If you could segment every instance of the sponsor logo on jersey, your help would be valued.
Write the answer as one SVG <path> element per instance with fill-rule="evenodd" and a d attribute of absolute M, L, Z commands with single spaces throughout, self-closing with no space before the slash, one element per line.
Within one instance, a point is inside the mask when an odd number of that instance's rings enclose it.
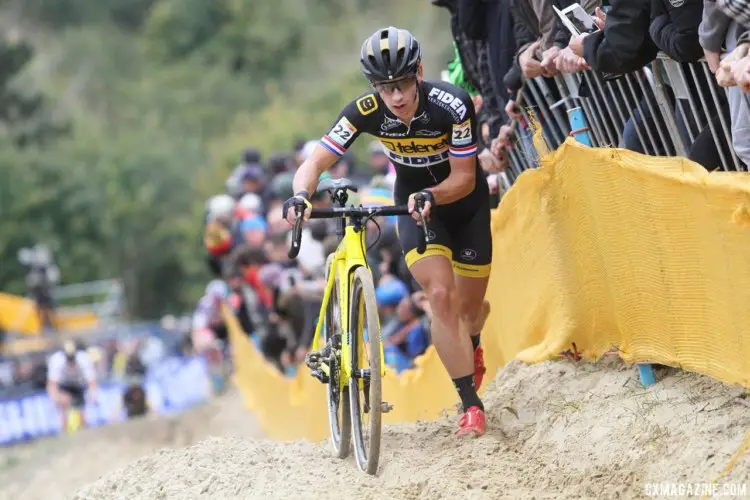
<path fill-rule="evenodd" d="M 400 126 L 404 124 L 400 120 L 388 117 L 389 116 L 384 116 L 384 121 L 379 128 L 383 131 L 387 131 Z"/>
<path fill-rule="evenodd" d="M 337 144 L 343 147 L 353 136 L 357 131 L 356 127 L 354 127 L 344 115 L 341 118 L 328 133 L 327 137 Z"/>
<path fill-rule="evenodd" d="M 458 98 L 447 92 L 436 87 L 433 87 L 428 94 L 428 99 L 444 109 L 448 110 L 450 112 L 459 120 L 463 120 L 467 113 L 467 109 L 463 102 Z"/>
<path fill-rule="evenodd" d="M 379 138 L 387 155 L 393 162 L 401 165 L 417 167 L 429 166 L 444 162 L 448 160 L 448 134 L 441 134 L 440 136 L 432 138 L 406 138 L 402 139 L 392 138 Z"/>
<path fill-rule="evenodd" d="M 405 132 L 385 132 L 381 131 L 377 133 L 378 138 L 379 137 L 404 137 L 408 135 L 408 132 L 404 131 Z"/>
<path fill-rule="evenodd" d="M 378 104 L 376 99 L 373 94 L 369 94 L 360 98 L 356 101 L 356 105 L 358 109 L 363 116 L 369 115 L 378 109 Z"/>
<path fill-rule="evenodd" d="M 434 138 L 430 138 L 380 139 L 381 143 L 390 151 L 402 155 L 425 155 L 443 152 L 448 149 L 447 134 L 444 134 L 439 137 Z"/>
<path fill-rule="evenodd" d="M 458 146 L 464 146 L 472 143 L 473 140 L 470 120 L 467 120 L 460 124 L 453 124 L 452 129 L 452 144 Z"/>
<path fill-rule="evenodd" d="M 426 110 L 424 110 L 421 114 L 414 117 L 412 121 L 412 124 L 416 122 L 423 124 L 427 124 L 428 123 L 430 119 L 430 115 L 428 114 Z"/>
<path fill-rule="evenodd" d="M 435 137 L 443 134 L 445 132 L 439 131 L 423 129 L 419 130 L 415 130 L 414 134 L 420 136 Z"/>

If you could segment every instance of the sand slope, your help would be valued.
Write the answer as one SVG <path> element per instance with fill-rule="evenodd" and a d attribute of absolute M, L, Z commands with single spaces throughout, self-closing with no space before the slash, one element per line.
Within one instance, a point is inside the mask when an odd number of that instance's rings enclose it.
<path fill-rule="evenodd" d="M 716 477 L 740 446 L 750 425 L 750 412 L 740 388 L 731 388 L 705 377 L 669 369 L 663 371 L 664 379 L 648 392 L 638 383 L 635 369 L 611 358 L 597 365 L 547 362 L 532 367 L 513 362 L 494 381 L 485 399 L 491 423 L 486 436 L 478 440 L 457 440 L 453 437 L 455 414 L 434 422 L 388 427 L 385 433 L 379 475 L 373 478 L 357 472 L 352 457 L 344 461 L 332 458 L 327 446 L 308 442 L 279 443 L 245 436 L 212 437 L 187 448 L 162 449 L 111 472 L 78 491 L 75 499 L 302 498 L 329 498 L 350 495 L 360 499 L 379 498 L 417 499 L 450 498 L 643 498 L 645 481 L 708 482 Z M 750 457 L 746 457 L 721 481 L 750 483 Z M 130 446 L 126 439 L 114 440 L 104 433 L 91 444 L 111 453 Z M 76 452 L 72 451 L 50 461 L 45 477 L 51 480 L 54 474 L 66 474 L 60 464 L 70 460 Z M 106 468 L 123 464 L 125 460 L 92 466 L 92 480 Z M 143 426 L 133 440 L 143 440 L 155 430 Z M 81 476 L 90 465 L 80 462 Z M 82 449 L 76 444 L 74 448 L 80 458 Z"/>

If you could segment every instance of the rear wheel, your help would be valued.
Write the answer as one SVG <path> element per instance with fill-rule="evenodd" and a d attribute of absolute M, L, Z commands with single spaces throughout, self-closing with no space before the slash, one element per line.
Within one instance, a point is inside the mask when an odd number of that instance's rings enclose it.
<path fill-rule="evenodd" d="M 352 364 L 352 376 L 349 381 L 349 391 L 355 454 L 358 466 L 361 470 L 373 475 L 377 472 L 380 451 L 382 398 L 381 389 L 381 341 L 375 292 L 372 277 L 368 269 L 361 267 L 354 272 L 350 305 L 350 321 Z"/>
<path fill-rule="evenodd" d="M 340 372 L 340 359 L 342 332 L 339 296 L 338 278 L 336 276 L 326 309 L 325 326 L 322 333 L 324 345 L 330 345 L 330 355 L 328 359 L 329 373 L 329 381 L 327 389 L 327 399 L 330 429 L 331 441 L 335 454 L 340 458 L 344 458 L 348 456 L 350 450 L 351 434 L 351 423 L 350 410 L 348 402 L 349 396 L 349 390 L 347 386 L 341 387 L 339 382 Z M 330 255 L 327 262 L 326 280 L 331 270 L 332 259 Z"/>

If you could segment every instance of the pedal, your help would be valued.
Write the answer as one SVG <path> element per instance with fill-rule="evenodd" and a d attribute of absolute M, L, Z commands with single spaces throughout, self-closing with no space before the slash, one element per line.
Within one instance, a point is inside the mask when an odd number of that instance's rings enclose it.
<path fill-rule="evenodd" d="M 328 384 L 330 380 L 328 375 L 325 374 L 322 370 L 316 369 L 311 371 L 311 375 L 315 378 L 319 380 L 321 382 L 325 384 Z"/>
<path fill-rule="evenodd" d="M 393 411 L 394 406 L 385 401 L 381 401 L 381 412 L 384 413 L 389 413 L 392 409 Z"/>

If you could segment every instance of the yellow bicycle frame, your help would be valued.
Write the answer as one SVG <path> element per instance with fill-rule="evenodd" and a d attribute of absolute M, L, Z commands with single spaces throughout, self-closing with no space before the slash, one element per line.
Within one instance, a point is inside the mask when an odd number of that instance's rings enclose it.
<path fill-rule="evenodd" d="M 364 238 L 365 232 L 364 227 L 357 233 L 352 225 L 346 225 L 345 234 L 333 255 L 315 333 L 312 344 L 312 349 L 316 351 L 320 350 L 320 336 L 335 278 L 338 277 L 339 283 L 338 297 L 339 301 L 340 324 L 343 331 L 341 350 L 341 364 L 339 372 L 339 387 L 342 388 L 346 386 L 351 375 L 351 350 L 352 332 L 350 332 L 349 316 L 350 296 L 354 272 L 359 267 L 364 267 L 369 270 L 364 253 L 365 243 Z M 383 344 L 380 340 L 381 377 L 385 375 Z M 322 364 L 321 368 L 326 374 L 330 375 L 326 366 Z"/>

